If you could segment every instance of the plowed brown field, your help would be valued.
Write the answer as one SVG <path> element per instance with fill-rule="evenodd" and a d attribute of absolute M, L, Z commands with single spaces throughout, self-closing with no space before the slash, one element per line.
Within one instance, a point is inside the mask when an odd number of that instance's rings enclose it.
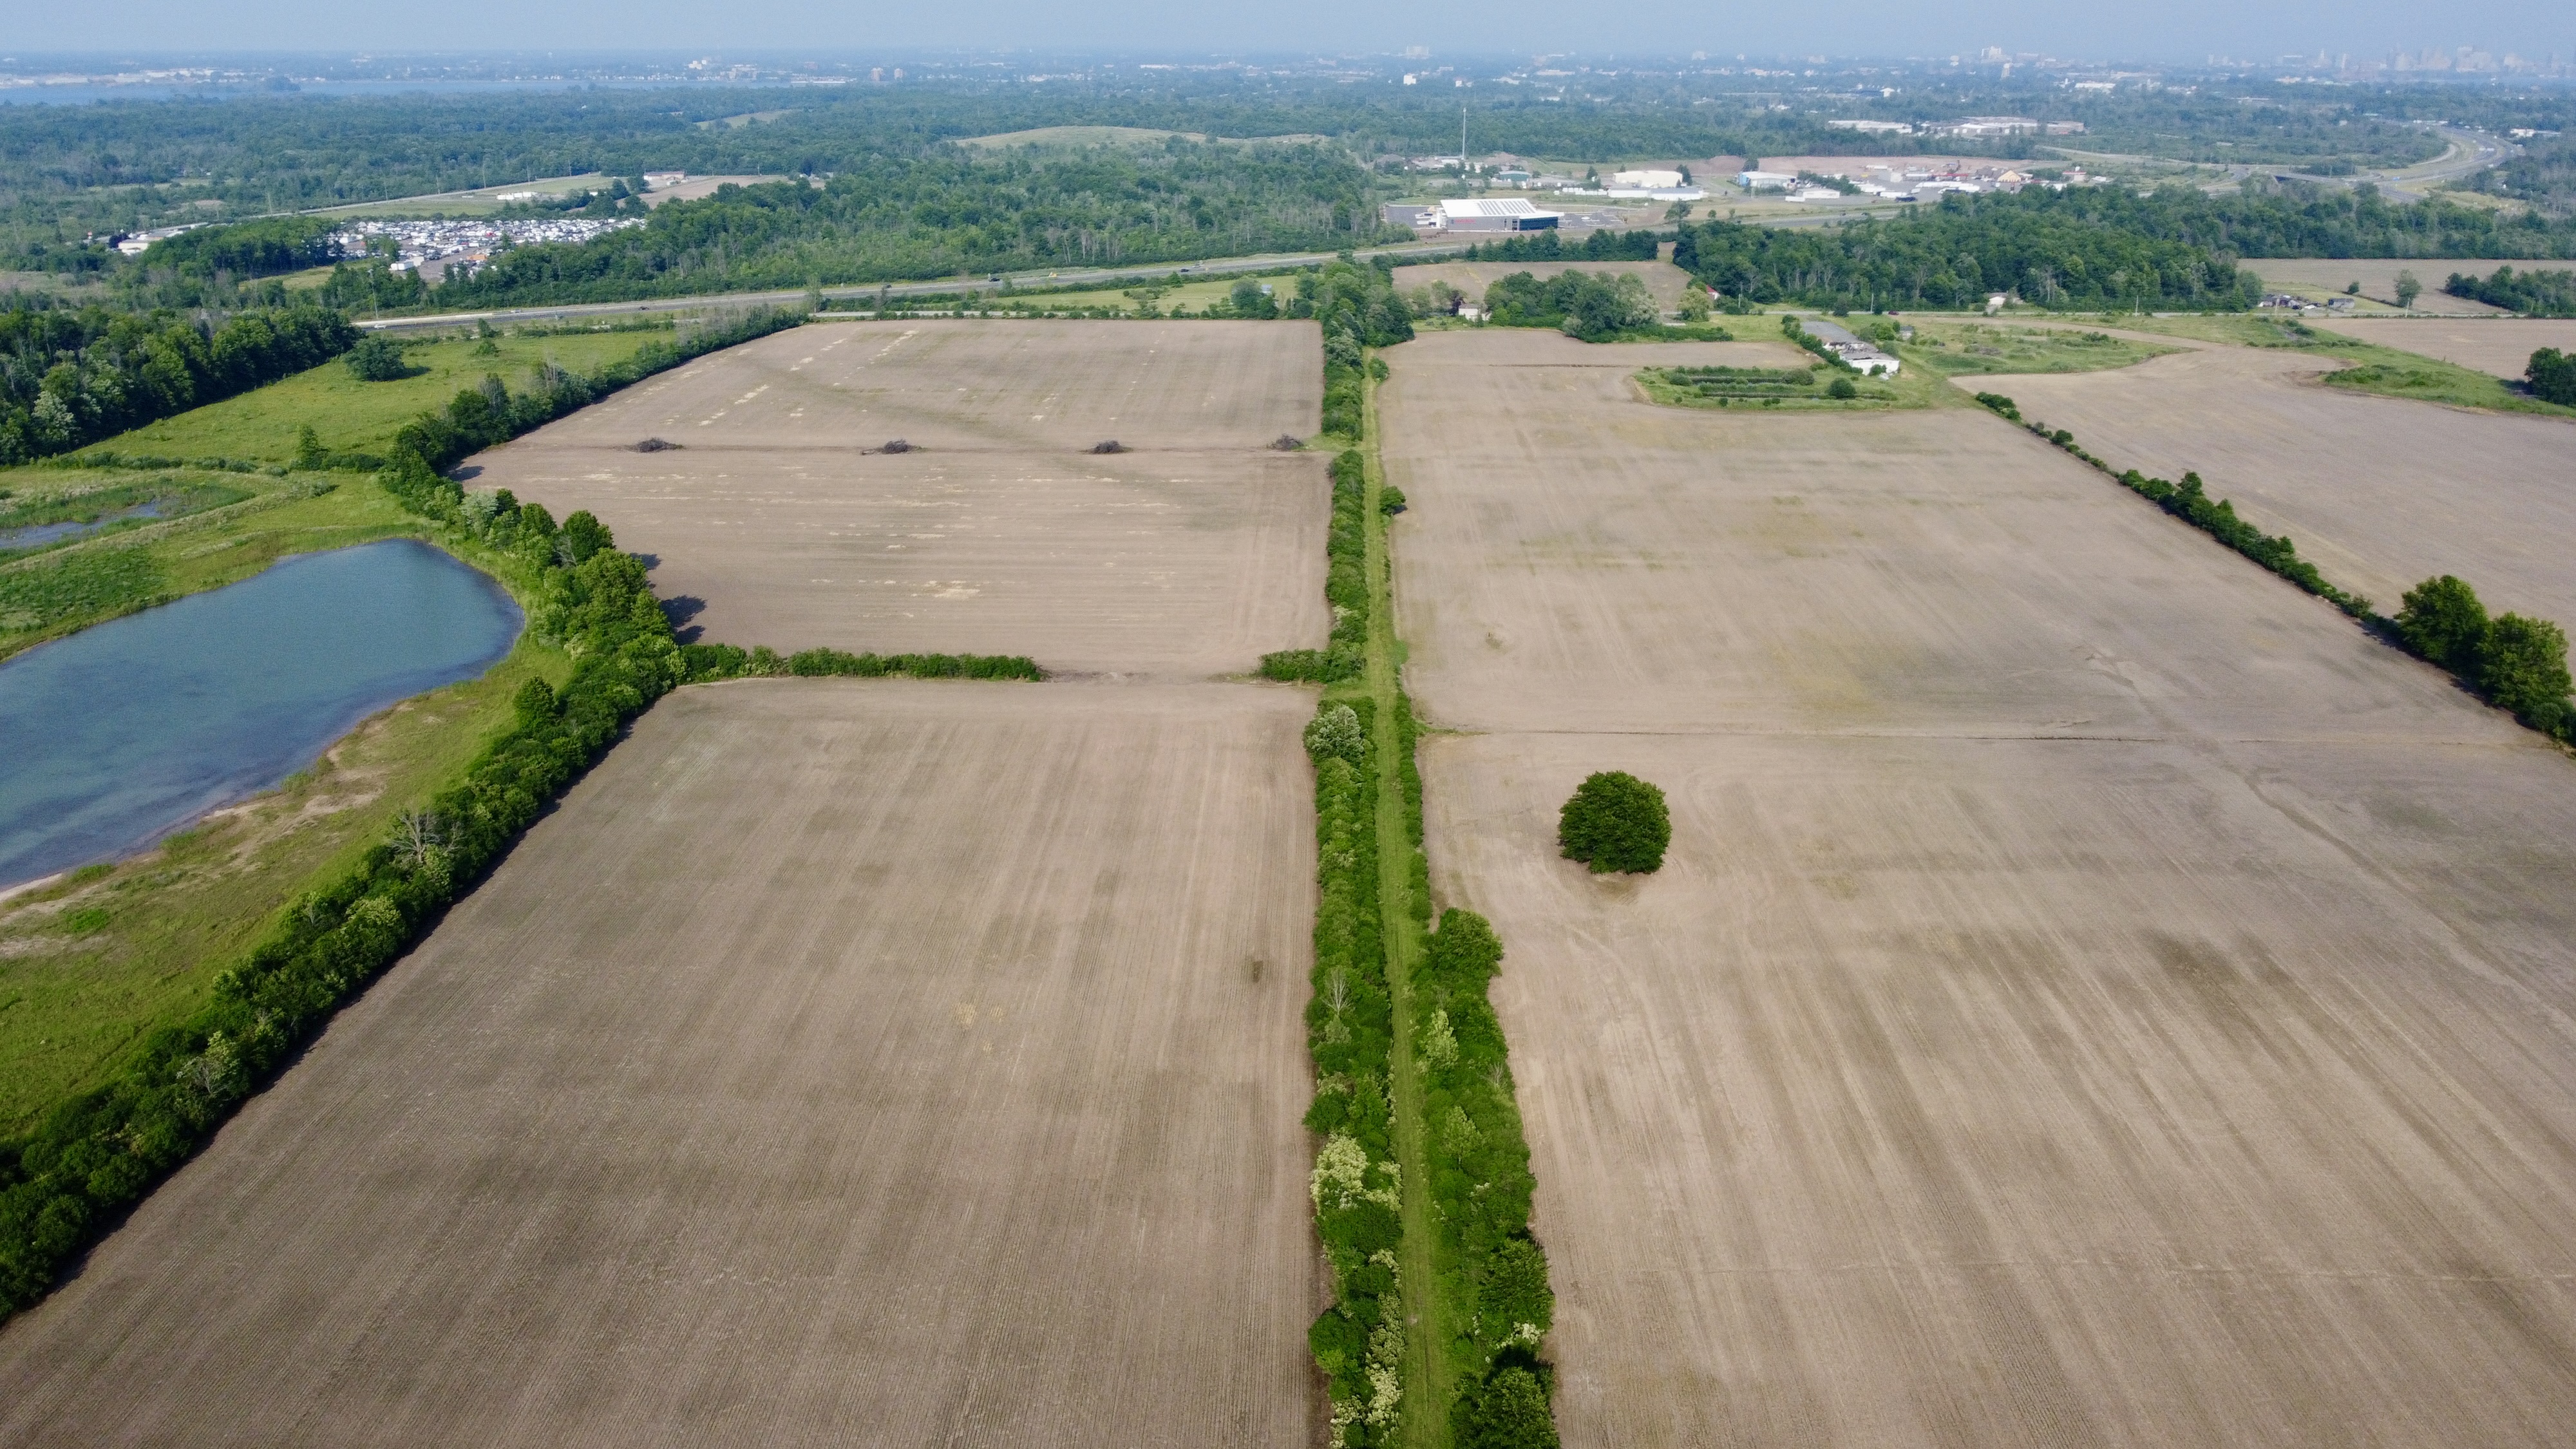
<path fill-rule="evenodd" d="M 1436 335 L 1395 352 L 1385 398 L 1390 477 L 1411 499 L 1394 539 L 1416 701 L 1441 734 L 1423 752 L 1436 891 L 1491 915 L 1510 949 L 1495 993 L 1512 1041 L 1557 1287 L 1561 1418 L 1569 1445 L 2551 1444 L 2576 1404 L 2576 828 L 2576 765 L 2295 591 L 2006 424 L 1970 410 L 1789 418 L 1656 410 L 1633 400 L 1601 353 L 1558 338 Z M 1588 771 L 1632 769 L 1671 792 L 1675 846 L 1658 876 L 1599 880 L 1553 854 L 1554 809 Z"/>
<path fill-rule="evenodd" d="M 507 487 L 561 515 L 586 507 L 611 523 L 622 547 L 657 556 L 656 589 L 700 609 L 689 621 L 707 640 L 776 647 L 1028 653 L 1053 668 L 1195 677 L 1254 668 L 1262 652 L 1323 642 L 1322 553 L 1330 497 L 1321 455 L 1269 452 L 1279 435 L 1310 436 L 1320 422 L 1319 334 L 1305 323 L 920 321 L 807 326 L 702 359 L 477 458 L 473 487 Z M 657 436 L 681 449 L 638 455 L 631 445 Z M 1116 456 L 1087 452 L 1106 439 L 1133 450 Z M 900 438 L 916 452 L 870 452 Z"/>
<path fill-rule="evenodd" d="M 2314 380 L 2332 361 L 2303 353 L 2216 348 L 2162 357 L 2115 373 L 2012 377 L 2005 386 L 2027 417 L 2072 430 L 2085 448 L 2114 465 L 2173 479 L 2197 470 L 2213 495 L 2232 499 L 2243 516 L 2272 533 L 2287 533 L 2328 578 L 2394 612 L 2404 591 L 2436 573 L 2469 579 L 2491 607 L 2576 623 L 2576 489 L 2568 486 L 2576 429 L 2563 419 L 2494 415 L 2328 389 Z M 2391 328 L 2446 324 L 2393 323 L 2350 329 L 2395 346 Z M 2523 326 L 2513 322 L 2459 323 L 2461 330 Z"/>
<path fill-rule="evenodd" d="M 80 1277 L 0 1333 L 0 1442 L 15 1444 L 974 1444 L 1309 1445 L 1319 1437 L 1304 1336 L 1320 1290 L 1306 1215 L 1302 1010 L 1312 906 L 1312 822 L 1296 735 L 1311 706 L 1303 692 L 1244 686 L 1037 686 L 772 681 L 685 691 L 663 702 L 467 902 L 92 1256 Z"/>
<path fill-rule="evenodd" d="M 2516 382 L 2526 377 L 2531 353 L 2545 346 L 2576 353 L 2576 320 L 2503 317 L 2463 321 L 2401 318 L 2329 320 L 2313 325 L 2367 342 L 2429 356 Z"/>

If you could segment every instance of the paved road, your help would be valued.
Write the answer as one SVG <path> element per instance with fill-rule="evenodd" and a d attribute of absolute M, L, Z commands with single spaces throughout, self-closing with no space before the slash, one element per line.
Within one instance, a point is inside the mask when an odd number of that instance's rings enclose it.
<path fill-rule="evenodd" d="M 1334 252 L 1305 252 L 1216 259 L 1183 264 L 1163 263 L 1137 267 L 1031 271 L 929 281 L 822 288 L 825 299 L 899 298 L 997 291 L 1004 281 L 1014 288 L 1055 288 L 1167 278 L 1176 274 L 1188 277 L 1269 272 L 1319 265 L 1332 259 Z M 482 320 L 504 323 L 694 310 L 715 306 L 747 306 L 800 303 L 814 294 L 808 289 L 789 290 L 554 306 L 358 321 L 360 328 L 394 330 L 450 326 Z M 1419 258 L 1456 255 L 1469 244 L 1460 240 L 1361 248 L 1354 253 L 1364 259 L 1381 255 Z"/>

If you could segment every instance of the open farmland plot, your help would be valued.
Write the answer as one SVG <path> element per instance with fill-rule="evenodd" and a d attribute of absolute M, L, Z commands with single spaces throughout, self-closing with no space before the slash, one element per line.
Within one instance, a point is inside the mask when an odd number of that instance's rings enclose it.
<path fill-rule="evenodd" d="M 481 456 L 473 487 L 507 487 L 562 514 L 585 507 L 612 521 L 622 546 L 658 556 L 657 589 L 704 605 L 693 621 L 710 639 L 775 646 L 1028 653 L 1051 667 L 1196 676 L 1251 669 L 1265 650 L 1322 642 L 1321 553 L 1329 500 L 1322 457 L 1269 451 L 1280 435 L 1311 436 L 1320 416 L 1319 334 L 1306 323 L 921 321 L 808 326 L 705 358 Z M 631 445 L 658 436 L 678 450 L 636 454 Z M 1107 439 L 1132 451 L 1091 455 Z M 899 438 L 915 452 L 873 452 Z"/>
<path fill-rule="evenodd" d="M 2454 297 L 2440 290 L 2450 274 L 2467 273 L 2488 277 L 2498 266 L 2511 265 L 2519 271 L 2535 264 L 2525 261 L 2438 259 L 2251 259 L 2238 263 L 2261 279 L 2266 288 L 2318 299 L 2343 294 L 2351 282 L 2360 282 L 2363 300 L 2393 307 L 2396 276 L 2410 270 L 2424 289 L 2415 301 L 2415 310 L 2462 317 L 2486 317 L 2508 315 L 2501 309 L 2469 299 Z"/>
<path fill-rule="evenodd" d="M 2471 321 L 2401 318 L 2325 321 L 2312 325 L 2364 341 L 2439 359 L 2513 381 L 2524 379 L 2532 352 L 2545 347 L 2576 352 L 2576 320 L 2500 317 Z"/>
<path fill-rule="evenodd" d="M 1297 740 L 1308 696 L 1251 686 L 1099 687 L 774 682 L 688 690 L 663 702 L 478 891 L 41 1306 L 0 1330 L 0 1442 L 634 1444 L 736 1443 L 1306 1445 L 1318 1437 L 1304 1331 L 1319 1302 L 1305 1185 L 1303 1006 L 1313 897 L 1312 818 Z"/>
<path fill-rule="evenodd" d="M 2394 612 L 2404 591 L 2427 577 L 2448 572 L 2470 581 L 2492 607 L 2576 624 L 2576 491 L 2567 486 L 2576 428 L 2553 418 L 2478 413 L 2324 388 L 2313 380 L 2334 362 L 2309 354 L 2224 347 L 2164 357 L 2119 372 L 2080 376 L 2016 377 L 1998 386 L 2017 400 L 2024 416 L 2072 431 L 2083 447 L 2113 465 L 2173 479 L 2197 470 L 2213 497 L 2232 498 L 2243 517 L 2272 533 L 2287 533 L 2328 578 Z M 2459 330 L 2550 324 L 2480 322 Z"/>
<path fill-rule="evenodd" d="M 1512 1043 L 1556 1284 L 1560 1415 L 1569 1444 L 2552 1443 L 2576 1405 L 2576 1259 L 2562 1228 L 2576 1208 L 2576 765 L 2305 597 L 2001 422 L 1964 410 L 1780 418 L 1649 409 L 1576 343 L 1448 333 L 1399 349 L 1384 397 L 1389 476 L 1410 498 L 1394 544 L 1415 699 L 1437 727 L 1423 752 L 1434 885 L 1445 901 L 1488 912 L 1510 950 L 1494 993 Z M 1588 771 L 1628 769 L 1671 792 L 1673 852 L 1658 876 L 1598 879 L 1554 855 L 1555 809 Z"/>

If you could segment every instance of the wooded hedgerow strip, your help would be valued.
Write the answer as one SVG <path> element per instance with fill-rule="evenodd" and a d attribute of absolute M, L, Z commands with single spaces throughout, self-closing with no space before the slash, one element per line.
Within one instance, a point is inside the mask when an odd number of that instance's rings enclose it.
<path fill-rule="evenodd" d="M 1553 1317 L 1544 1254 L 1528 1232 L 1533 1178 L 1500 1027 L 1485 991 L 1503 956 L 1501 943 L 1483 917 L 1453 908 L 1403 956 L 1418 962 L 1403 985 L 1415 1038 L 1409 1055 L 1420 1080 L 1434 1244 L 1405 1244 L 1395 1137 L 1389 932 L 1423 932 L 1431 913 L 1415 717 L 1399 684 L 1386 696 L 1345 685 L 1328 689 L 1307 739 L 1316 762 L 1320 901 L 1309 1037 L 1319 1084 L 1307 1124 L 1322 1138 L 1313 1179 L 1318 1231 L 1333 1269 L 1335 1302 L 1315 1323 L 1309 1339 L 1330 1386 L 1335 1446 L 1391 1444 L 1402 1434 L 1406 1321 L 1433 1335 L 1457 1390 L 1450 1402 L 1411 1405 L 1471 1449 L 1550 1449 L 1557 1441 L 1549 1403 L 1554 1380 L 1537 1352 Z M 1367 457 L 1354 448 L 1335 458 L 1327 591 L 1336 619 L 1333 649 L 1308 652 L 1316 664 L 1342 653 L 1344 666 L 1307 672 L 1264 666 L 1270 677 L 1351 680 L 1363 672 L 1368 644 L 1392 648 L 1393 615 L 1366 573 L 1366 542 L 1402 504 L 1383 482 L 1371 508 Z M 1384 888 L 1377 855 L 1380 758 L 1393 758 L 1409 856 L 1400 910 Z M 1360 365 L 1354 338 L 1339 338 L 1326 316 L 1327 397 L 1385 375 L 1379 359 Z M 1400 1295 L 1399 1254 L 1429 1250 L 1438 1302 L 1407 1307 Z M 1356 396 L 1328 410 L 1328 429 L 1358 440 L 1366 411 Z M 1381 731 L 1393 731 L 1391 752 L 1369 748 Z"/>

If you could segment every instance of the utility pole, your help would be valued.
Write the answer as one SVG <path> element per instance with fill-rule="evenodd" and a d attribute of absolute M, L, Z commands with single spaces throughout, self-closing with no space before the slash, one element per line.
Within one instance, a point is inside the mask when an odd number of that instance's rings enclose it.
<path fill-rule="evenodd" d="M 1468 118 L 1466 106 L 1462 103 L 1460 156 L 1462 181 L 1466 178 L 1468 168 Z"/>

